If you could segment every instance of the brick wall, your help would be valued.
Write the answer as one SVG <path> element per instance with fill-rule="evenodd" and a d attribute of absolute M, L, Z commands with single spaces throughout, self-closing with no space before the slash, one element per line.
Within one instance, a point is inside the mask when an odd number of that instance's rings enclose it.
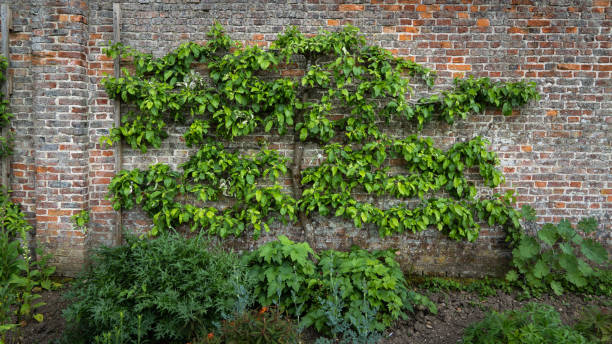
<path fill-rule="evenodd" d="M 422 134 L 433 138 L 440 148 L 480 134 L 492 141 L 491 149 L 499 153 L 507 180 L 505 188 L 517 189 L 520 204 L 529 204 L 537 210 L 540 223 L 568 218 L 574 223 L 583 216 L 596 216 L 601 222 L 597 237 L 612 247 L 611 219 L 612 211 L 612 60 L 612 6 L 609 0 L 533 0 L 493 1 L 447 0 L 297 1 L 244 1 L 154 0 L 111 1 L 91 0 L 10 1 L 15 17 L 10 39 L 11 71 L 15 77 L 15 90 L 11 102 L 18 145 L 12 162 L 14 199 L 21 203 L 36 228 L 36 238 L 55 252 L 62 272 L 70 274 L 80 267 L 88 248 L 111 243 L 117 218 L 105 197 L 108 183 L 115 172 L 113 150 L 99 145 L 98 138 L 107 133 L 113 122 L 113 105 L 98 83 L 104 73 L 112 73 L 113 63 L 101 53 L 101 47 L 112 38 L 112 2 L 122 3 L 121 42 L 160 56 L 184 41 L 202 41 L 214 20 L 222 22 L 232 38 L 265 47 L 287 26 L 296 25 L 304 32 L 315 33 L 320 29 L 335 30 L 348 23 L 360 28 L 370 42 L 388 49 L 398 56 L 408 56 L 438 72 L 437 88 L 449 87 L 452 77 L 467 75 L 505 80 L 527 79 L 536 81 L 543 98 L 507 118 L 492 110 L 449 126 L 441 124 L 429 125 Z M 368 248 L 397 247 L 405 268 L 431 273 L 461 275 L 495 274 L 502 271 L 510 254 L 502 241 L 503 233 L 496 228 L 483 230 L 477 243 L 452 242 L 434 231 L 379 239 L 376 231 L 355 229 L 347 222 L 318 217 L 313 219 L 317 247 L 345 248 L 354 243 Z M 143 154 L 125 148 L 123 168 L 144 167 L 157 161 L 176 165 L 186 160 L 189 152 L 179 140 L 184 128 L 171 128 L 171 137 L 159 148 Z M 86 236 L 73 230 L 68 217 L 83 208 L 91 211 L 92 223 Z M 271 239 L 280 232 L 296 237 L 298 228 L 276 228 L 257 243 L 247 239 L 226 242 L 236 248 L 249 248 Z M 151 224 L 138 210 L 124 214 L 123 221 L 129 228 L 145 229 Z M 289 136 L 268 138 L 288 156 L 292 156 Z M 251 137 L 235 143 L 245 151 L 257 147 Z M 305 155 L 314 161 L 317 151 L 312 146 Z M 397 134 L 411 134 L 410 127 L 404 127 Z"/>

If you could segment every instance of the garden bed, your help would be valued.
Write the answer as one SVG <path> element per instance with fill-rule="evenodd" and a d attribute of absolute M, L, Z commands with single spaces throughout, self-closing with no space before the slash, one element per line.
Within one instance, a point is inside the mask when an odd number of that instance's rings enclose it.
<path fill-rule="evenodd" d="M 40 323 L 33 319 L 28 322 L 22 322 L 22 327 L 14 334 L 19 336 L 23 344 L 30 343 L 35 344 L 52 343 L 61 336 L 65 326 L 65 321 L 62 315 L 63 310 L 67 307 L 68 301 L 64 299 L 63 294 L 67 289 L 65 285 L 62 289 L 42 292 L 40 301 L 46 304 L 36 309 L 39 313 L 43 314 L 44 318 Z"/>
<path fill-rule="evenodd" d="M 380 343 L 391 344 L 417 343 L 422 344 L 438 344 L 457 343 L 461 338 L 466 327 L 475 322 L 482 320 L 488 311 L 495 311 L 514 310 L 522 307 L 529 302 L 537 302 L 553 306 L 561 315 L 563 322 L 572 326 L 584 308 L 589 305 L 597 305 L 612 312 L 610 302 L 606 297 L 596 296 L 592 297 L 567 293 L 561 296 L 547 295 L 527 300 L 520 300 L 517 294 L 511 295 L 498 291 L 496 295 L 484 297 L 475 292 L 455 291 L 446 291 L 430 292 L 426 289 L 418 289 L 419 292 L 430 297 L 438 306 L 438 314 L 434 315 L 423 311 L 418 311 L 407 320 L 400 321 L 387 331 L 386 336 Z M 56 339 L 60 337 L 65 325 L 65 321 L 62 316 L 62 310 L 67 306 L 67 302 L 61 295 L 66 291 L 65 287 L 59 290 L 42 292 L 42 301 L 47 304 L 39 309 L 44 316 L 44 320 L 41 324 L 34 321 L 27 323 L 21 328 L 22 344 L 39 344 L 52 343 Z"/>
<path fill-rule="evenodd" d="M 564 324 L 573 326 L 586 305 L 593 305 L 610 308 L 610 302 L 606 303 L 606 297 L 587 297 L 583 295 L 565 294 L 561 296 L 551 295 L 544 295 L 540 297 L 527 300 L 518 300 L 517 294 L 511 295 L 499 291 L 495 296 L 481 297 L 477 293 L 460 291 L 461 292 L 437 292 L 429 295 L 431 299 L 438 307 L 438 315 L 428 314 L 419 311 L 406 321 L 401 321 L 388 331 L 388 338 L 382 343 L 395 344 L 403 343 L 439 344 L 457 343 L 461 338 L 465 328 L 471 324 L 482 320 L 488 311 L 501 311 L 518 309 L 530 302 L 537 302 L 553 306 L 560 313 Z M 424 295 L 428 295 L 427 290 L 420 290 Z"/>

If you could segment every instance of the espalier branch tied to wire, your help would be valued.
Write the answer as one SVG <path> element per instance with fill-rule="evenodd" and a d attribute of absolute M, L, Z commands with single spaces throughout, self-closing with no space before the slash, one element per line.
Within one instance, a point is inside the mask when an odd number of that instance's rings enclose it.
<path fill-rule="evenodd" d="M 112 129 L 102 141 L 110 144 L 122 140 L 145 153 L 150 146 L 158 148 L 167 135 L 168 123 L 190 124 L 184 135 L 185 144 L 199 150 L 177 171 L 162 163 L 144 169 L 122 170 L 111 180 L 110 189 L 114 209 L 129 209 L 138 205 L 153 219 L 152 235 L 184 225 L 223 237 L 250 231 L 257 237 L 262 229 L 268 231 L 272 222 L 299 223 L 308 240 L 308 215 L 314 213 L 351 219 L 357 228 L 369 224 L 375 226 L 382 237 L 407 231 L 420 232 L 432 225 L 454 239 L 477 239 L 481 221 L 506 227 L 509 241 L 516 241 L 520 232 L 520 213 L 512 208 L 512 193 L 477 199 L 475 186 L 463 175 L 468 168 L 477 169 L 485 185 L 493 189 L 504 182 L 497 155 L 487 150 L 488 141 L 480 137 L 457 143 L 445 151 L 434 147 L 433 140 L 413 135 L 398 139 L 384 132 L 382 126 L 392 120 L 413 123 L 418 132 L 431 120 L 453 122 L 489 108 L 501 109 L 504 115 L 510 115 L 513 109 L 539 97 L 534 82 L 494 82 L 487 78 L 454 79 L 454 88 L 414 101 L 405 96 L 412 92 L 408 78 L 416 79 L 431 88 L 434 84 L 434 72 L 412 61 L 395 57 L 380 47 L 367 45 L 364 37 L 352 26 L 337 32 L 324 32 L 308 38 L 293 27 L 281 34 L 268 51 L 256 46 L 244 46 L 231 40 L 217 23 L 208 34 L 210 40 L 206 44 L 184 43 L 164 57 L 156 58 L 119 44 L 112 45 L 105 52 L 111 57 L 131 58 L 134 65 L 133 73 L 124 70 L 122 78 L 107 77 L 102 81 L 110 97 L 135 106 L 135 110 L 123 114 L 121 126 Z M 264 147 L 255 155 L 244 155 L 226 150 L 220 140 L 231 141 L 242 136 L 271 131 L 294 136 L 292 161 Z M 401 203 L 385 209 L 358 200 L 357 191 L 373 197 L 394 197 L 404 200 L 418 198 L 416 207 Z M 325 154 L 318 166 L 303 167 L 305 143 L 320 143 Z M 281 69 L 293 65 L 298 60 L 306 63 L 303 77 L 281 77 Z M 387 162 L 391 159 L 400 159 L 406 174 L 392 174 Z M 294 192 L 284 192 L 279 180 L 289 172 Z M 233 198 L 231 205 L 222 209 L 205 205 L 223 198 Z M 207 77 L 193 70 L 196 65 L 206 65 Z M 442 193 L 448 197 L 427 197 L 428 193 Z"/>

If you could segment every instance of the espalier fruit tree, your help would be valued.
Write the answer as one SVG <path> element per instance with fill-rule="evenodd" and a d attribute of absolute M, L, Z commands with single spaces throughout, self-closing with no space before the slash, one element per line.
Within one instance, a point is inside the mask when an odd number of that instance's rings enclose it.
<path fill-rule="evenodd" d="M 455 239 L 473 241 L 478 237 L 481 222 L 506 227 L 511 242 L 517 240 L 520 232 L 519 213 L 511 207 L 512 194 L 494 195 L 488 198 L 477 197 L 476 186 L 465 177 L 466 170 L 472 168 L 478 171 L 486 187 L 495 188 L 504 182 L 497 155 L 487 150 L 488 141 L 479 137 L 457 143 L 447 150 L 436 148 L 432 140 L 414 135 L 398 138 L 385 132 L 384 126 L 391 121 L 412 122 L 417 133 L 433 119 L 450 123 L 489 108 L 501 109 L 504 115 L 510 115 L 513 109 L 539 97 L 534 82 L 494 82 L 487 78 L 455 79 L 453 88 L 416 100 L 410 100 L 410 78 L 434 87 L 434 72 L 412 61 L 395 57 L 380 47 L 367 45 L 364 37 L 352 26 L 338 32 L 323 32 L 308 38 L 292 27 L 280 35 L 267 51 L 255 46 L 244 46 L 231 40 L 217 23 L 211 30 L 207 44 L 185 43 L 164 57 L 156 58 L 117 43 L 106 50 L 110 57 L 132 58 L 134 72 L 123 71 L 123 77 L 105 77 L 103 84 L 111 98 L 130 104 L 133 110 L 122 114 L 122 126 L 114 128 L 101 140 L 110 144 L 121 140 L 144 153 L 150 147 L 160 147 L 169 124 L 184 124 L 188 127 L 184 135 L 186 145 L 198 150 L 177 171 L 164 164 L 155 164 L 146 169 L 121 170 L 111 181 L 110 190 L 114 209 L 141 207 L 154 222 L 151 235 L 183 226 L 223 237 L 252 231 L 255 238 L 275 221 L 300 225 L 306 240 L 310 242 L 308 216 L 314 213 L 350 219 L 356 227 L 375 226 L 382 237 L 408 231 L 417 232 L 433 227 Z M 237 138 L 262 132 L 293 136 L 293 155 L 292 160 L 264 147 L 256 154 L 244 155 L 223 146 Z M 401 202 L 386 208 L 358 200 L 357 193 L 378 197 L 418 200 L 416 206 Z M 320 144 L 324 154 L 318 166 L 304 166 L 304 148 L 307 143 Z M 281 77 L 281 71 L 297 64 L 304 67 L 302 77 Z M 405 173 L 395 174 L 390 172 L 389 159 L 400 160 Z M 282 177 L 291 179 L 292 191 L 282 187 Z M 229 199 L 230 206 L 215 208 L 216 201 Z M 199 66 L 205 66 L 206 76 L 194 70 Z"/>

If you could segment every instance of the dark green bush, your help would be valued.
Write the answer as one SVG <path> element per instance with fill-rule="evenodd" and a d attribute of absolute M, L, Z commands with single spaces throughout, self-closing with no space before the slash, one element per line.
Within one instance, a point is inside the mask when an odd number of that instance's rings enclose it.
<path fill-rule="evenodd" d="M 233 312 L 237 297 L 236 289 L 250 286 L 245 269 L 236 255 L 212 248 L 202 239 L 187 239 L 175 234 L 167 234 L 153 240 L 139 240 L 129 236 L 125 246 L 99 249 L 94 256 L 92 265 L 73 285 L 67 297 L 73 302 L 63 313 L 69 326 L 62 341 L 68 343 L 89 343 L 91 339 L 106 333 L 111 333 L 118 328 L 123 329 L 120 334 L 115 336 L 118 342 L 135 342 L 138 336 L 143 343 L 184 343 L 200 336 L 202 331 Z"/>
<path fill-rule="evenodd" d="M 469 344 L 515 344 L 541 344 L 545 343 L 558 344 L 578 344 L 590 342 L 577 331 L 562 323 L 559 314 L 550 306 L 535 303 L 531 303 L 518 310 L 506 311 L 501 313 L 493 312 L 487 315 L 485 319 L 469 326 L 465 331 L 462 343 Z"/>

